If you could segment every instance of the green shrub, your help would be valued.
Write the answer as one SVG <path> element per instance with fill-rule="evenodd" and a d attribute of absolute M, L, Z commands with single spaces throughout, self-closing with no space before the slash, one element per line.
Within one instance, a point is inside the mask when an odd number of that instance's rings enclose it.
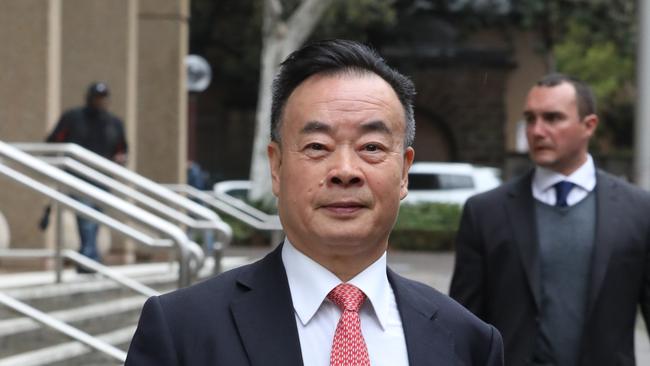
<path fill-rule="evenodd" d="M 389 246 L 393 249 L 424 250 L 451 250 L 453 246 L 462 210 L 460 206 L 455 204 L 423 203 L 421 204 L 405 204 L 401 206 L 397 221 L 389 240 Z"/>
<path fill-rule="evenodd" d="M 233 231 L 232 245 L 250 246 L 267 245 L 270 239 L 270 232 L 259 231 L 236 219 L 226 214 L 219 213 L 220 217 L 228 224 L 230 225 Z M 277 214 L 277 208 L 274 201 L 262 201 L 250 202 L 243 196 L 239 198 L 256 208 L 268 214 Z"/>

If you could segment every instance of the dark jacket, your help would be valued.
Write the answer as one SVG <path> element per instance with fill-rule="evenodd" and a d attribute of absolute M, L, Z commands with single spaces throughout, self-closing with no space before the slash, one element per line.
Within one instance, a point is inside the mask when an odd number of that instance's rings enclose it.
<path fill-rule="evenodd" d="M 115 116 L 108 112 L 86 106 L 84 107 L 76 108 L 66 111 L 61 117 L 56 126 L 46 140 L 48 142 L 64 142 L 75 143 L 112 161 L 117 154 L 125 154 L 127 151 L 127 144 L 122 121 Z"/>
<path fill-rule="evenodd" d="M 469 199 L 463 211 L 456 247 L 456 265 L 449 294 L 482 319 L 498 328 L 504 339 L 506 366 L 519 366 L 528 365 L 532 356 L 539 327 L 541 288 L 534 200 L 531 189 L 532 172 L 498 188 Z M 650 194 L 604 172 L 598 170 L 596 180 L 596 233 L 591 262 L 591 273 L 588 285 L 586 315 L 579 357 L 581 366 L 601 366 L 634 365 L 634 333 L 637 305 L 641 308 L 647 325 L 650 318 Z"/>
<path fill-rule="evenodd" d="M 258 262 L 233 270 L 194 286 L 158 297 L 152 297 L 146 303 L 128 353 L 127 366 L 156 366 L 187 365 L 195 366 L 268 365 L 297 366 L 303 364 L 296 322 L 289 287 L 281 257 L 281 246 Z M 388 278 L 394 290 L 404 329 L 410 366 L 429 365 L 441 366 L 456 365 L 494 366 L 502 365 L 502 345 L 500 336 L 495 329 L 481 321 L 448 297 L 425 285 L 405 279 L 388 270 Z"/>

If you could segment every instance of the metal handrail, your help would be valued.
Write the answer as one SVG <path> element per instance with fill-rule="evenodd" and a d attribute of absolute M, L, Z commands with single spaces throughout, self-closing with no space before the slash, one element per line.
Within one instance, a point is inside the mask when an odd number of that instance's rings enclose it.
<path fill-rule="evenodd" d="M 220 221 L 216 213 L 186 198 L 175 193 L 161 185 L 103 157 L 76 144 L 68 143 L 12 143 L 12 145 L 23 151 L 33 154 L 65 154 L 70 156 L 101 172 L 107 172 L 114 177 L 118 177 L 132 184 L 142 190 L 148 192 L 169 203 L 185 209 L 193 215 L 208 220 Z"/>
<path fill-rule="evenodd" d="M 229 188 L 250 191 L 252 187 L 252 182 L 248 180 L 231 180 L 229 181 L 223 181 L 215 183 L 213 187 L 213 193 L 215 197 L 262 221 L 275 221 L 280 222 L 277 214 L 271 215 L 256 208 L 245 201 L 229 194 Z"/>
<path fill-rule="evenodd" d="M 218 210 L 218 211 L 233 217 L 251 227 L 258 230 L 273 231 L 282 231 L 283 229 L 279 219 L 277 215 L 269 215 L 242 201 L 226 194 L 207 191 L 202 191 L 188 185 L 174 184 L 165 185 L 176 192 L 188 195 L 190 197 L 198 200 Z"/>
<path fill-rule="evenodd" d="M 191 279 L 191 260 L 195 260 L 197 272 L 203 262 L 205 257 L 200 247 L 195 243 L 189 240 L 182 230 L 169 222 L 158 217 L 128 202 L 43 161 L 36 158 L 0 140 L 0 155 L 20 164 L 25 167 L 37 172 L 58 183 L 115 210 L 124 214 L 134 221 L 139 222 L 171 238 L 177 250 L 179 265 L 179 286 L 188 286 Z M 50 187 L 31 178 L 5 165 L 0 164 L 0 172 L 36 191 L 47 196 L 82 215 L 90 219 L 101 223 L 124 234 L 140 243 L 150 246 L 158 246 L 164 242 L 157 241 L 149 236 L 130 227 L 59 192 Z"/>
<path fill-rule="evenodd" d="M 44 325 L 54 329 L 76 340 L 121 362 L 125 362 L 127 353 L 115 347 L 108 343 L 98 339 L 89 334 L 71 326 L 47 314 L 40 311 L 1 292 L 0 293 L 0 302 L 6 306 L 35 320 Z"/>
<path fill-rule="evenodd" d="M 204 244 L 206 248 L 212 243 L 215 250 L 221 253 L 230 243 L 232 239 L 232 229 L 213 211 L 176 193 L 157 183 L 76 144 L 66 143 L 12 143 L 12 145 L 32 154 L 38 154 L 41 159 L 57 164 L 64 164 L 71 169 L 92 180 L 101 183 L 110 182 L 111 190 L 117 191 L 129 198 L 142 204 L 172 220 L 182 224 L 193 230 L 204 230 Z M 116 179 L 118 178 L 137 189 L 132 188 Z M 206 231 L 215 232 L 215 236 L 207 235 Z M 49 154 L 56 154 L 59 158 L 46 156 Z M 218 239 L 213 243 L 206 242 L 213 238 Z M 155 199 L 144 194 L 152 195 Z M 187 211 L 186 214 L 179 210 Z"/>

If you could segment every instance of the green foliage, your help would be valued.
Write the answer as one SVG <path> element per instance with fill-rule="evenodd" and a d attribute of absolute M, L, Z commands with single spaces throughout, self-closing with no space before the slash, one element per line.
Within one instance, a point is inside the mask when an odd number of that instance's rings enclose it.
<path fill-rule="evenodd" d="M 601 123 L 597 131 L 597 138 L 591 149 L 595 151 L 626 148 L 632 142 L 633 116 L 630 112 L 635 101 L 634 89 L 635 65 L 635 55 L 625 43 L 619 43 L 590 28 L 587 22 L 579 19 L 569 21 L 568 32 L 553 48 L 558 71 L 576 76 L 591 85 L 598 102 L 598 112 L 601 118 Z"/>
<path fill-rule="evenodd" d="M 634 76 L 634 63 L 629 54 L 625 54 L 612 40 L 602 40 L 594 39 L 592 32 L 583 24 L 573 20 L 569 27 L 569 31 L 563 39 L 554 48 L 558 70 L 581 78 L 591 85 L 597 98 L 605 108 L 611 100 L 616 100 L 616 96 L 624 87 L 625 83 L 631 81 Z"/>
<path fill-rule="evenodd" d="M 390 247 L 394 249 L 423 250 L 448 250 L 452 248 L 460 219 L 461 211 L 460 205 L 428 203 L 429 204 L 402 205 L 399 214 L 397 221 L 389 240 Z"/>
<path fill-rule="evenodd" d="M 422 203 L 418 204 L 405 204 L 401 206 L 399 214 L 394 230 L 412 229 L 425 230 L 450 230 L 455 231 L 459 223 L 461 211 L 461 206 L 454 204 L 432 203 Z"/>
<path fill-rule="evenodd" d="M 394 6 L 395 0 L 335 0 L 332 5 L 325 13 L 318 26 L 315 30 L 312 38 L 347 38 L 361 41 L 365 41 L 369 29 L 376 28 L 386 27 L 394 25 L 396 21 L 396 12 Z"/>

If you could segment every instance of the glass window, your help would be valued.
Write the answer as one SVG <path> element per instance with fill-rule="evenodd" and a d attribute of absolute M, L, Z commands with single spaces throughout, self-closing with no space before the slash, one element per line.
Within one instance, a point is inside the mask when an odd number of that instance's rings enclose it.
<path fill-rule="evenodd" d="M 451 174 L 436 174 L 414 173 L 409 173 L 409 190 L 440 190 L 463 189 L 470 189 L 474 188 L 474 185 L 472 177 L 467 175 Z"/>

